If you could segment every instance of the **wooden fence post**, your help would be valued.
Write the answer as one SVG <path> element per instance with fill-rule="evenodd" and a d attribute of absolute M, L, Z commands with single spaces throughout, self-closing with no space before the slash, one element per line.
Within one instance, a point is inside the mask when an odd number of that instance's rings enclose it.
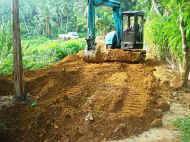
<path fill-rule="evenodd" d="M 16 95 L 16 100 L 20 101 L 24 101 L 26 98 L 26 97 L 24 93 L 23 73 L 22 56 L 21 42 L 20 31 L 19 14 L 19 0 L 12 0 L 12 4 L 13 20 L 13 45 L 14 51 L 13 49 L 14 59 L 14 80 Z"/>

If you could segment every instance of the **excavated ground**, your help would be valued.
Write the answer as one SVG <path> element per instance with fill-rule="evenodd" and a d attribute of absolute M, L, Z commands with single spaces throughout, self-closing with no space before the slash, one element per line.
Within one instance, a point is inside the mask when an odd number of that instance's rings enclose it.
<path fill-rule="evenodd" d="M 25 73 L 26 89 L 29 95 L 33 100 L 32 104 L 28 105 L 24 105 L 18 104 L 12 107 L 2 110 L 0 114 L 0 120 L 4 127 L 0 129 L 0 139 L 5 142 L 11 141 L 18 142 L 97 142 L 125 138 L 135 134 L 138 134 L 158 124 L 161 117 L 162 117 L 161 112 L 167 110 L 167 104 L 161 99 L 161 95 L 164 93 L 159 86 L 159 82 L 154 77 L 153 72 L 157 64 L 153 62 L 146 62 L 143 64 L 131 64 L 115 62 L 109 63 L 93 64 L 84 62 L 81 57 L 76 55 L 67 57 L 62 61 L 49 69 Z M 0 81 L 0 96 L 6 95 L 12 93 L 12 81 L 2 78 Z M 4 82 L 8 84 L 6 86 Z"/>

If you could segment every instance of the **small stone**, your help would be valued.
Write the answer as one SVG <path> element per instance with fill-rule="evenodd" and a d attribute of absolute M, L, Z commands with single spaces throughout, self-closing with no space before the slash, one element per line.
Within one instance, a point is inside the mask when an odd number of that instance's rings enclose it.
<path fill-rule="evenodd" d="M 177 92 L 173 92 L 172 95 L 173 96 L 175 97 L 179 95 L 178 94 Z"/>
<path fill-rule="evenodd" d="M 162 119 L 154 119 L 156 120 L 152 121 L 151 126 L 152 127 L 161 127 L 162 125 Z"/>
<path fill-rule="evenodd" d="M 114 133 L 116 133 L 121 130 L 125 129 L 127 126 L 125 123 L 121 123 L 121 124 L 117 126 L 114 130 Z"/>
<path fill-rule="evenodd" d="M 90 111 L 85 118 L 85 121 L 93 121 L 94 120 L 93 115 Z"/>
<path fill-rule="evenodd" d="M 156 117 L 160 117 L 164 114 L 163 113 L 161 109 L 155 109 L 153 110 L 156 114 L 155 113 Z"/>
<path fill-rule="evenodd" d="M 62 68 L 62 71 L 65 72 L 66 72 L 66 68 Z"/>
<path fill-rule="evenodd" d="M 55 124 L 54 123 L 54 128 L 56 129 L 60 128 Z"/>
<path fill-rule="evenodd" d="M 159 99 L 157 102 L 157 108 L 159 108 L 164 112 L 168 111 L 170 109 L 170 105 L 165 101 L 163 99 Z"/>
<path fill-rule="evenodd" d="M 104 133 L 100 133 L 101 136 L 104 136 Z"/>

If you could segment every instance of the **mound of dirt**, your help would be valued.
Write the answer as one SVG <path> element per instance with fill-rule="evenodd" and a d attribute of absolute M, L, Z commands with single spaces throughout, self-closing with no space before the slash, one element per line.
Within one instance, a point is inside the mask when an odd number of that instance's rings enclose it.
<path fill-rule="evenodd" d="M 27 142 L 97 142 L 124 138 L 136 134 L 138 134 L 151 127 L 151 123 L 162 117 L 162 114 L 157 112 L 163 111 L 159 102 L 161 101 L 160 96 L 161 91 L 159 87 L 159 83 L 155 78 L 153 74 L 154 66 L 146 64 L 131 64 L 115 62 L 111 63 L 92 64 L 84 62 L 82 58 L 76 55 L 77 56 L 69 56 L 59 63 L 46 70 L 25 73 L 26 86 L 26 90 L 33 100 L 34 100 L 31 105 L 17 105 L 1 112 L 0 116 L 0 120 L 5 120 L 6 127 L 7 129 L 3 136 L 5 142 L 9 137 L 9 141 L 20 142 L 22 141 Z"/>

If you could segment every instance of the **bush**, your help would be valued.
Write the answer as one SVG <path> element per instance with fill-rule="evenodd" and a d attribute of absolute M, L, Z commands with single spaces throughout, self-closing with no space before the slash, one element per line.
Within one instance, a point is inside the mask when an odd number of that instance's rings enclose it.
<path fill-rule="evenodd" d="M 66 56 L 68 55 L 75 54 L 81 50 L 84 49 L 86 43 L 84 39 L 76 39 L 67 41 L 59 40 L 50 40 L 44 43 L 45 44 L 41 44 L 37 46 L 36 45 L 34 52 L 39 51 L 39 53 L 48 52 L 48 51 L 52 53 L 51 54 L 56 57 L 56 60 L 60 60 Z"/>
<path fill-rule="evenodd" d="M 175 123 L 176 126 L 180 129 L 182 134 L 181 135 L 182 142 L 189 142 L 190 140 L 190 117 L 189 117 L 182 119 L 178 119 Z"/>
<path fill-rule="evenodd" d="M 0 29 L 0 73 L 5 74 L 7 74 L 11 72 L 12 70 L 13 62 L 12 47 L 12 37 L 9 30 L 7 30 L 8 28 L 4 26 L 1 26 Z"/>
<path fill-rule="evenodd" d="M 50 64 L 60 60 L 64 58 L 65 56 L 77 53 L 78 52 L 84 48 L 86 43 L 84 39 L 76 39 L 74 40 L 65 41 L 59 40 L 47 40 L 44 43 L 42 39 L 42 43 L 44 44 L 40 44 L 34 47 L 35 46 L 29 47 L 25 46 L 24 50 L 24 54 L 23 58 L 25 70 L 26 69 L 32 70 L 41 68 L 46 67 Z"/>
<path fill-rule="evenodd" d="M 151 41 L 153 45 L 154 44 L 153 48 L 156 48 L 152 50 L 156 50 L 157 57 L 164 60 L 169 59 L 176 62 L 177 63 L 181 63 L 183 59 L 183 57 L 181 45 L 181 36 L 180 31 L 178 25 L 177 17 L 174 16 L 176 15 L 167 16 L 151 15 L 151 20 L 150 20 L 146 23 L 145 27 L 146 41 L 147 39 L 149 44 Z"/>
<path fill-rule="evenodd" d="M 50 40 L 46 37 L 42 36 L 35 36 L 37 37 L 33 37 L 25 38 L 26 39 L 22 40 L 22 44 L 23 42 L 24 46 L 35 47 L 36 47 L 45 43 Z"/>
<path fill-rule="evenodd" d="M 51 64 L 62 59 L 66 56 L 68 55 L 75 54 L 79 51 L 83 49 L 84 49 L 86 43 L 84 39 L 78 39 L 66 41 L 60 40 L 50 40 L 46 38 L 42 37 L 39 37 L 28 40 L 26 39 L 22 41 L 23 62 L 23 63 L 25 71 L 26 70 L 34 70 L 47 67 Z M 8 49 L 6 56 L 3 56 L 0 54 L 0 59 L 3 58 L 0 62 L 0 74 L 2 75 L 6 75 L 12 73 L 13 67 L 13 61 L 12 46 L 13 45 L 9 44 Z M 0 52 L 4 52 L 4 48 L 7 48 L 7 43 L 5 44 L 4 42 L 5 45 L 0 46 Z M 7 41 L 11 41 L 12 44 L 12 39 L 11 39 Z M 0 37 L 2 36 L 1 34 Z"/>

